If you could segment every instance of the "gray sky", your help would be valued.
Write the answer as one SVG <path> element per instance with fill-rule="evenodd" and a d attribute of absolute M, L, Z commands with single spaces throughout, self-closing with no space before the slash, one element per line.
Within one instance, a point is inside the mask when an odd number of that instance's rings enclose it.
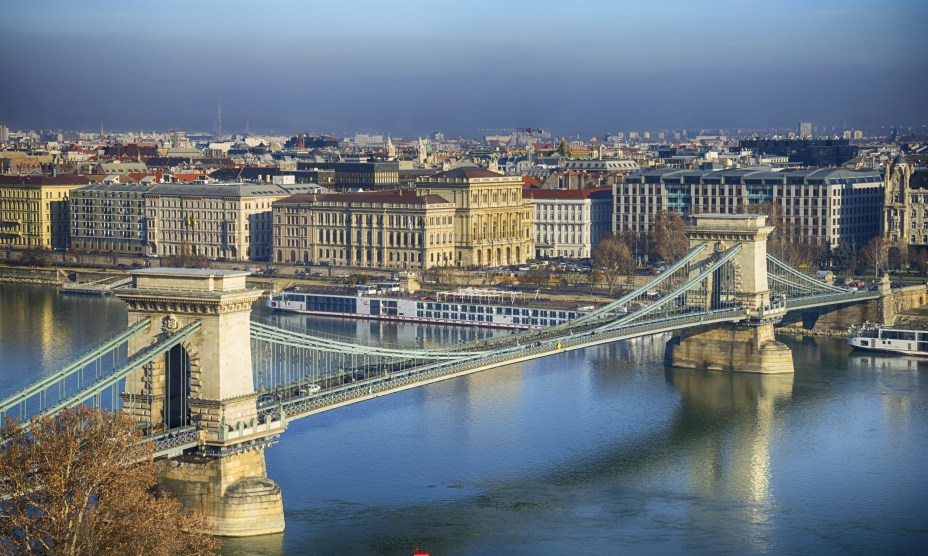
<path fill-rule="evenodd" d="M 22 0 L 4 3 L 0 25 L 4 51 L 0 59 L 0 122 L 14 128 L 96 129 L 102 119 L 107 129 L 215 129 L 217 103 L 222 102 L 224 130 L 243 131 L 247 120 L 252 131 L 374 132 L 410 136 L 437 131 L 475 136 L 477 128 L 540 127 L 562 134 L 596 135 L 617 130 L 704 127 L 794 126 L 799 120 L 852 128 L 880 124 L 928 124 L 928 3 L 923 0 L 669 0 L 663 1 L 435 0 L 309 0 L 246 2 L 210 0 L 145 2 Z"/>

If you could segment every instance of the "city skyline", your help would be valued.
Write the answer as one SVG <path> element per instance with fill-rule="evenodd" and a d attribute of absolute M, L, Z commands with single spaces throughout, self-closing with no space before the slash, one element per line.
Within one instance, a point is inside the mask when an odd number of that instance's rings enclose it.
<path fill-rule="evenodd" d="M 360 130 L 414 136 L 436 131 L 468 136 L 478 129 L 531 126 L 594 135 L 625 129 L 794 127 L 801 120 L 828 127 L 846 123 L 855 128 L 900 122 L 918 126 L 928 119 L 928 110 L 918 101 L 928 93 L 924 59 L 916 55 L 928 46 L 918 27 L 928 14 L 928 6 L 915 1 L 778 3 L 719 1 L 697 6 L 682 1 L 655 7 L 591 1 L 578 10 L 550 1 L 493 3 L 481 1 L 435 6 L 426 2 L 274 3 L 259 10 L 245 3 L 161 3 L 157 7 L 56 2 L 11 4 L 0 28 L 17 55 L 3 59 L 0 69 L 10 85 L 0 93 L 0 123 L 16 128 L 97 129 L 101 123 L 113 129 L 215 129 L 217 105 L 222 104 L 224 130 L 289 133 L 301 130 L 342 134 Z"/>

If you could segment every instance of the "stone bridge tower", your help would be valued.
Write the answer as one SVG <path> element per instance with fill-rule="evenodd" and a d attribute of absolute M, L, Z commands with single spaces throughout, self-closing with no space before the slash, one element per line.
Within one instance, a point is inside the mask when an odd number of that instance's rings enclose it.
<path fill-rule="evenodd" d="M 191 323 L 199 322 L 199 329 L 183 342 L 128 378 L 123 398 L 125 408 L 142 422 L 162 423 L 166 429 L 193 424 L 200 429 L 201 451 L 160 462 L 158 483 L 161 489 L 170 493 L 189 509 L 198 508 L 214 523 L 218 536 L 246 536 L 280 532 L 284 527 L 280 487 L 266 477 L 264 449 L 276 441 L 283 429 L 282 421 L 258 422 L 251 358 L 250 323 L 251 305 L 263 292 L 246 289 L 247 272 L 193 269 L 157 268 L 133 271 L 133 287 L 114 291 L 128 305 L 129 325 L 146 317 L 153 321 L 148 333 L 136 335 L 129 343 L 129 355 L 144 349 L 159 337 L 175 334 Z"/>
<path fill-rule="evenodd" d="M 691 245 L 706 243 L 711 247 L 703 251 L 702 258 L 691 262 L 691 268 L 698 268 L 700 261 L 739 244 L 741 249 L 730 262 L 735 275 L 736 290 L 733 295 L 747 313 L 748 319 L 742 323 L 717 325 L 687 329 L 678 332 L 668 344 L 665 356 L 666 361 L 670 366 L 762 373 L 793 373 L 792 354 L 787 346 L 775 340 L 773 326 L 786 312 L 785 307 L 771 296 L 767 278 L 766 242 L 774 227 L 765 225 L 766 216 L 753 214 L 700 214 L 693 217 L 694 223 L 685 230 Z M 718 276 L 710 277 L 709 291 L 717 288 Z M 711 295 L 706 308 L 713 309 Z"/>

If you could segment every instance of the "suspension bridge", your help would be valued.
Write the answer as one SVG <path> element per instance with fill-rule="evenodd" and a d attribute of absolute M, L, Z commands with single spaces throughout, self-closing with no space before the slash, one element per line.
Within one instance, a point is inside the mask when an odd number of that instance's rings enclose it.
<path fill-rule="evenodd" d="M 132 413 L 160 461 L 159 485 L 189 507 L 203 510 L 222 535 L 247 536 L 284 530 L 280 488 L 266 476 L 263 450 L 277 441 L 292 420 L 442 380 L 577 349 L 654 334 L 674 333 L 665 357 L 670 365 L 768 373 L 792 373 L 792 357 L 787 347 L 774 339 L 773 326 L 789 311 L 879 299 L 881 291 L 850 291 L 808 276 L 766 253 L 766 240 L 772 229 L 757 215 L 698 215 L 687 231 L 691 248 L 684 257 L 640 287 L 564 324 L 455 345 L 409 346 L 368 343 L 297 329 L 251 316 L 251 306 L 263 292 L 246 288 L 246 272 L 181 269 L 149 269 L 134 271 L 132 286 L 114 291 L 128 306 L 130 327 L 103 341 L 64 368 L 0 401 L 0 417 L 15 417 L 24 422 L 36 415 L 49 415 L 79 403 Z"/>

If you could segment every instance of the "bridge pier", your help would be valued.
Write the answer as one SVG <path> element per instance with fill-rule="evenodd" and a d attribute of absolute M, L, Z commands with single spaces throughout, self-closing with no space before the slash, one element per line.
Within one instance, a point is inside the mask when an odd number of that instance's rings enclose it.
<path fill-rule="evenodd" d="M 703 302 L 707 311 L 720 309 L 733 298 L 747 311 L 747 319 L 742 323 L 717 325 L 682 330 L 668 343 L 665 353 L 665 364 L 676 367 L 713 369 L 740 372 L 781 374 L 794 372 L 792 356 L 789 347 L 775 340 L 773 327 L 786 313 L 786 307 L 772 299 L 767 276 L 767 239 L 774 228 L 765 224 L 766 216 L 754 214 L 699 214 L 692 216 L 695 224 L 687 227 L 686 232 L 692 246 L 703 242 L 714 246 L 714 252 L 722 252 L 739 244 L 741 248 L 732 260 L 735 291 L 723 291 L 720 277 L 712 277 L 708 288 L 711 293 Z M 690 263 L 691 274 L 696 274 L 705 260 L 696 260 Z M 713 256 L 712 250 L 704 250 L 703 259 Z"/>
<path fill-rule="evenodd" d="M 184 455 L 174 459 L 159 461 L 158 488 L 178 499 L 186 510 L 199 509 L 213 524 L 217 535 L 235 537 L 255 536 L 284 531 L 284 520 L 280 487 L 267 477 L 263 447 L 241 453 L 218 458 L 192 454 Z"/>
<path fill-rule="evenodd" d="M 133 271 L 133 287 L 114 291 L 127 304 L 130 324 L 149 317 L 153 324 L 147 334 L 139 333 L 129 343 L 129 355 L 147 348 L 156 339 L 171 335 L 197 321 L 200 328 L 182 343 L 128 377 L 122 406 L 140 421 L 170 428 L 194 425 L 200 430 L 200 451 L 159 462 L 158 487 L 177 498 L 186 510 L 199 509 L 214 525 L 216 535 L 241 537 L 278 533 L 285 529 L 280 487 L 267 477 L 264 449 L 276 442 L 285 425 L 284 418 L 258 420 L 252 365 L 250 333 L 251 305 L 263 292 L 245 288 L 247 272 L 160 268 Z"/>
<path fill-rule="evenodd" d="M 725 324 L 683 330 L 668 343 L 665 353 L 665 362 L 668 366 L 684 368 L 701 368 L 715 370 L 771 374 L 793 373 L 794 369 L 791 351 L 788 346 L 775 340 L 772 322 L 757 325 Z"/>

